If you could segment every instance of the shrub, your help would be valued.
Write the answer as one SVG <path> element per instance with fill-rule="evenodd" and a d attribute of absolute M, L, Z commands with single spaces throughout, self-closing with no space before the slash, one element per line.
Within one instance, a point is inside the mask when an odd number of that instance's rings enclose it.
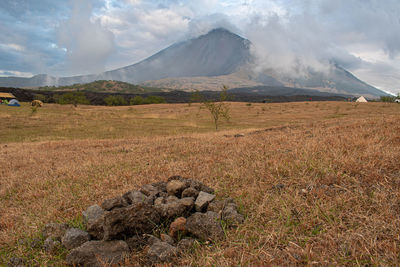
<path fill-rule="evenodd" d="M 112 95 L 105 98 L 104 101 L 108 106 L 116 106 L 127 105 L 127 101 L 121 96 L 112 96 Z"/>
<path fill-rule="evenodd" d="M 143 98 L 140 96 L 135 96 L 135 97 L 130 99 L 130 105 L 139 105 L 143 104 Z"/>
<path fill-rule="evenodd" d="M 88 100 L 83 92 L 69 92 L 71 93 L 66 93 L 62 95 L 55 95 L 54 97 L 55 101 L 59 104 L 73 104 L 76 108 L 78 104 L 90 104 L 89 100 Z"/>
<path fill-rule="evenodd" d="M 130 103 L 132 105 L 150 104 L 157 104 L 164 103 L 166 102 L 164 97 L 158 96 L 149 96 L 146 98 L 144 98 L 140 96 L 136 96 L 133 98 L 131 98 Z"/>

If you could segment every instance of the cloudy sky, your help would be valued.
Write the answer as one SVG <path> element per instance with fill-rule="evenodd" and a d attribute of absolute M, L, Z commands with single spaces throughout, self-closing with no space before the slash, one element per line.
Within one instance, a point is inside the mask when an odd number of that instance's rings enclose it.
<path fill-rule="evenodd" d="M 252 51 L 259 60 L 260 68 L 272 66 L 287 72 L 292 66 L 299 63 L 317 69 L 326 67 L 327 62 L 335 62 L 346 68 L 361 79 L 381 89 L 394 93 L 400 92 L 400 1 L 396 0 L 192 0 L 1 0 L 0 5 L 0 76 L 14 76 L 29 77 L 36 74 L 45 73 L 56 76 L 65 76 L 96 73 L 133 64 L 176 42 L 192 38 L 205 33 L 215 27 L 224 27 L 250 40 L 253 44 Z"/>

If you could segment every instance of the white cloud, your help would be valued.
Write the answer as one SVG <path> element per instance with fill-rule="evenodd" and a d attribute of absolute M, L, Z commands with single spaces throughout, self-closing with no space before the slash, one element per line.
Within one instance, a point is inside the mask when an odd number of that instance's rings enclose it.
<path fill-rule="evenodd" d="M 33 75 L 32 73 L 28 72 L 24 72 L 9 70 L 1 70 L 0 68 L 0 77 L 14 76 L 17 77 L 32 77 Z"/>

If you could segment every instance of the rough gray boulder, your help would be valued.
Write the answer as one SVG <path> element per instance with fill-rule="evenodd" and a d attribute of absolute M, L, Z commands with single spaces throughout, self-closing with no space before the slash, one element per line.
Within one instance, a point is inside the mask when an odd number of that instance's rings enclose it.
<path fill-rule="evenodd" d="M 173 196 L 168 196 L 167 198 L 161 197 L 156 199 L 154 203 L 154 207 L 164 219 L 168 219 L 183 216 L 188 214 L 193 207 L 194 203 L 194 199 L 192 198 L 188 198 L 178 199 L 177 197 Z"/>
<path fill-rule="evenodd" d="M 185 182 L 178 180 L 172 180 L 168 182 L 166 188 L 168 195 L 171 195 L 179 197 L 181 196 L 183 190 L 187 188 L 187 184 Z"/>
<path fill-rule="evenodd" d="M 128 203 L 130 205 L 134 204 L 133 205 L 141 203 L 146 203 L 150 205 L 154 204 L 153 203 L 153 198 L 150 198 L 141 192 L 139 191 L 133 190 L 124 194 L 123 197 Z"/>
<path fill-rule="evenodd" d="M 50 223 L 48 224 L 46 224 L 44 228 L 43 233 L 44 238 L 51 238 L 54 240 L 58 240 L 60 241 L 62 237 L 69 228 L 70 227 L 66 224 Z"/>
<path fill-rule="evenodd" d="M 171 245 L 166 242 L 155 242 L 155 243 L 151 245 L 147 253 L 148 260 L 149 260 L 151 264 L 162 263 L 171 262 L 178 254 L 177 248 Z"/>
<path fill-rule="evenodd" d="M 129 237 L 135 235 L 147 233 L 151 233 L 153 229 L 157 227 L 160 222 L 160 216 L 158 212 L 154 209 L 152 205 L 143 203 L 139 204 L 131 205 L 124 208 L 116 208 L 111 211 L 104 214 L 104 218 L 103 227 L 104 233 L 103 240 L 111 240 L 121 238 Z"/>
<path fill-rule="evenodd" d="M 74 228 L 69 228 L 64 235 L 61 240 L 63 246 L 68 249 L 72 249 L 78 247 L 84 243 L 90 240 L 90 235 L 86 232 L 80 229 Z"/>
<path fill-rule="evenodd" d="M 199 191 L 192 187 L 189 187 L 184 190 L 183 191 L 181 196 L 182 198 L 189 197 L 197 198 L 197 197 L 199 193 Z"/>
<path fill-rule="evenodd" d="M 159 193 L 163 191 L 158 187 L 148 184 L 143 186 L 138 190 L 148 197 L 153 197 L 158 196 Z"/>
<path fill-rule="evenodd" d="M 122 261 L 129 253 L 129 248 L 126 242 L 119 240 L 115 241 L 91 241 L 87 242 L 80 246 L 74 249 L 67 255 L 66 260 L 67 264 L 73 266 L 89 266 L 98 267 L 107 265 L 116 265 Z"/>
<path fill-rule="evenodd" d="M 211 241 L 217 241 L 221 240 L 225 237 L 224 232 L 221 226 L 220 222 L 220 218 L 218 214 L 209 210 L 208 212 L 204 213 L 197 212 L 190 216 L 186 221 L 186 229 L 187 231 L 201 240 L 204 241 L 210 240 Z"/>
<path fill-rule="evenodd" d="M 145 237 L 142 235 L 136 235 L 127 239 L 126 242 L 128 245 L 130 250 L 133 251 L 138 251 L 142 249 L 143 247 L 147 245 L 147 241 Z"/>
<path fill-rule="evenodd" d="M 174 239 L 170 236 L 166 234 L 162 234 L 161 233 L 160 238 L 162 241 L 167 243 L 171 245 L 174 245 L 175 242 Z"/>
<path fill-rule="evenodd" d="M 238 226 L 238 225 L 243 223 L 244 221 L 244 216 L 238 213 L 236 204 L 234 203 L 228 203 L 225 207 L 222 212 L 222 219 L 226 222 L 228 226 Z"/>
<path fill-rule="evenodd" d="M 109 199 L 104 201 L 101 205 L 101 206 L 104 210 L 109 211 L 116 208 L 120 208 L 128 206 L 128 204 L 124 197 L 116 197 L 115 198 Z"/>
<path fill-rule="evenodd" d="M 200 212 L 207 209 L 208 204 L 215 199 L 216 196 L 212 194 L 211 194 L 201 191 L 198 196 L 195 202 L 195 207 L 196 211 Z"/>
<path fill-rule="evenodd" d="M 87 231 L 93 239 L 101 240 L 104 236 L 104 228 L 103 230 L 104 218 L 105 214 L 110 213 L 108 212 L 104 212 L 101 216 L 95 219 L 92 219 L 87 222 L 86 227 Z"/>
<path fill-rule="evenodd" d="M 234 203 L 234 201 L 232 198 L 228 198 L 223 200 L 218 200 L 214 199 L 213 201 L 209 203 L 207 210 L 208 211 L 213 211 L 217 213 L 219 213 L 223 211 L 226 206 L 230 203 Z"/>
<path fill-rule="evenodd" d="M 90 220 L 96 220 L 103 215 L 104 211 L 99 205 L 96 204 L 89 207 L 84 211 L 82 213 L 83 217 L 85 222 L 88 222 Z"/>

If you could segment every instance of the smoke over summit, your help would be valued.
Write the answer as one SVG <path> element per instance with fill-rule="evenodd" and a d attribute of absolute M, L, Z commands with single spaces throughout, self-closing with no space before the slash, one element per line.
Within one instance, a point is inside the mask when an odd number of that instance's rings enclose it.
<path fill-rule="evenodd" d="M 62 21 L 57 31 L 58 37 L 58 45 L 66 49 L 66 60 L 65 64 L 67 69 L 72 73 L 77 74 L 84 74 L 99 73 L 104 71 L 107 59 L 111 56 L 115 49 L 114 36 L 112 32 L 102 27 L 99 21 L 91 21 L 92 6 L 89 0 L 73 0 L 73 8 L 70 16 L 67 20 Z"/>

